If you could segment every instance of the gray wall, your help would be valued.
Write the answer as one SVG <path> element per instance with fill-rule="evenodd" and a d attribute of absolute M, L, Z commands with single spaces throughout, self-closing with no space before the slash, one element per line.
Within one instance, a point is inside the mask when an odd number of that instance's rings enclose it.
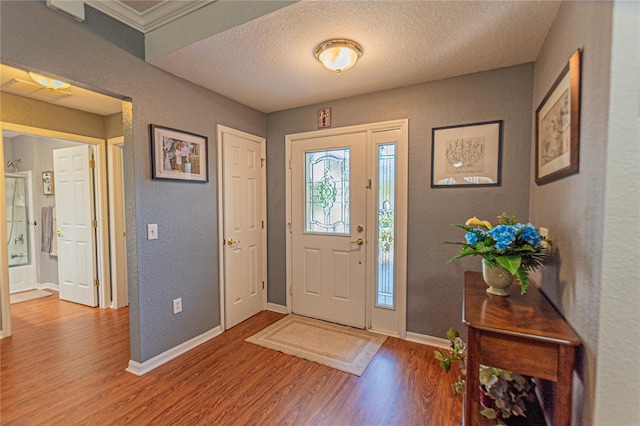
<path fill-rule="evenodd" d="M 1 61 L 19 68 L 39 70 L 80 83 L 97 91 L 116 94 L 133 99 L 130 107 L 125 102 L 123 114 L 125 142 L 125 187 L 127 208 L 131 357 L 133 361 L 143 362 L 219 325 L 219 289 L 217 259 L 216 127 L 217 123 L 265 137 L 265 122 L 263 114 L 161 71 L 98 37 L 81 24 L 50 10 L 42 2 L 0 2 Z M 188 131 L 209 137 L 209 184 L 151 180 L 148 127 L 151 123 Z M 158 240 L 146 241 L 146 226 L 149 222 L 158 224 Z M 172 316 L 171 300 L 182 296 L 183 313 Z"/>
<path fill-rule="evenodd" d="M 596 353 L 598 342 L 600 291 L 602 272 L 602 254 L 608 113 L 612 2 L 564 2 L 535 63 L 533 109 L 535 110 L 575 50 L 583 48 L 580 148 L 580 173 L 542 186 L 536 186 L 533 171 L 531 179 L 530 217 L 533 223 L 549 228 L 549 236 L 555 241 L 557 249 L 553 264 L 546 267 L 539 278 L 540 286 L 565 316 L 583 340 L 584 346 L 579 354 L 574 413 L 576 424 L 592 425 L 595 385 Z"/>
<path fill-rule="evenodd" d="M 640 2 L 614 1 L 613 13 L 612 51 L 609 108 L 609 130 L 608 134 L 602 277 L 600 296 L 598 348 L 597 353 L 598 362 L 595 393 L 594 424 L 613 424 L 612 419 L 619 425 L 640 424 L 640 346 L 640 291 L 638 287 L 640 247 L 637 243 L 640 239 L 640 24 Z M 620 350 L 621 323 L 624 337 L 629 331 L 632 338 L 625 340 L 624 350 Z"/>
<path fill-rule="evenodd" d="M 444 241 L 462 241 L 464 232 L 448 224 L 463 222 L 473 215 L 493 221 L 504 211 L 526 221 L 529 208 L 529 160 L 531 149 L 532 64 L 517 66 L 470 75 L 273 113 L 267 115 L 267 165 L 269 234 L 268 301 L 285 305 L 285 134 L 317 130 L 317 108 L 332 108 L 332 127 L 337 127 L 405 118 L 409 120 L 408 292 L 407 323 L 408 331 L 443 337 L 450 326 L 456 326 L 462 333 L 466 332 L 460 322 L 461 315 L 463 270 L 480 270 L 480 260 L 475 258 L 453 263 L 447 261 L 456 253 L 456 247 L 439 244 Z M 504 119 L 502 187 L 464 189 L 460 188 L 430 189 L 431 133 L 433 127 L 479 122 Z"/>

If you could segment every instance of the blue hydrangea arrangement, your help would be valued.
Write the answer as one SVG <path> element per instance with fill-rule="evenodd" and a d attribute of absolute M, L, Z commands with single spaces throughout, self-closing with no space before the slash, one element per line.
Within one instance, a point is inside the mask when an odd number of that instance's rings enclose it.
<path fill-rule="evenodd" d="M 489 221 L 480 220 L 476 217 L 470 218 L 464 225 L 458 224 L 453 225 L 466 231 L 465 242 L 456 242 L 452 243 L 462 246 L 456 255 L 449 261 L 454 261 L 467 256 L 481 256 L 490 267 L 501 266 L 509 271 L 512 275 L 516 277 L 521 287 L 521 294 L 526 293 L 529 272 L 540 267 L 548 261 L 550 257 L 549 246 L 551 242 L 540 235 L 539 230 L 529 223 L 523 224 L 518 222 L 514 216 L 508 216 L 504 213 L 498 217 L 498 223 L 494 228 Z"/>

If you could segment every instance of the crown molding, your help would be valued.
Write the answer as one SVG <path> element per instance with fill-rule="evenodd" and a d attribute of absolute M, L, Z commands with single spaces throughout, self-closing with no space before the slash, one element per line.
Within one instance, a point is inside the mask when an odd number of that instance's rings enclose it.
<path fill-rule="evenodd" d="M 165 0 L 159 3 L 155 6 L 141 13 L 119 1 L 84 0 L 86 4 L 103 13 L 143 33 L 149 32 L 183 16 L 218 0 L 191 0 L 173 1 Z"/>

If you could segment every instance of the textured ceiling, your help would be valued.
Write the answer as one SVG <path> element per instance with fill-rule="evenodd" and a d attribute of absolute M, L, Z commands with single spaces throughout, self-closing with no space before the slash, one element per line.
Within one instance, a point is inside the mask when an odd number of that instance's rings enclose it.
<path fill-rule="evenodd" d="M 270 112 L 461 75 L 534 61 L 561 3 L 546 1 L 449 1 L 403 0 L 393 1 L 303 0 L 148 61 L 173 74 L 263 112 Z M 134 27 L 157 28 L 173 21 L 178 22 L 185 12 L 196 16 L 208 16 L 198 9 L 216 0 L 154 1 L 123 0 L 119 1 L 86 0 L 88 4 L 106 6 L 112 16 Z M 46 91 L 30 92 L 34 87 L 8 82 L 13 78 L 30 83 L 27 73 L 18 75 L 6 68 L 1 69 L 3 90 L 99 114 L 109 114 L 120 110 L 120 101 L 112 98 L 96 96 L 74 87 L 67 90 L 72 95 L 48 99 Z M 313 55 L 316 45 L 330 38 L 350 38 L 363 46 L 363 56 L 353 68 L 339 75 L 324 69 Z M 201 25 L 210 25 L 207 18 L 201 18 Z M 239 0 L 240 9 L 250 4 Z M 235 9 L 228 7 L 221 10 L 231 13 Z"/>
<path fill-rule="evenodd" d="M 160 68 L 263 112 L 270 112 L 367 93 L 534 61 L 559 8 L 560 2 L 500 1 L 302 1 L 149 61 Z M 349 38 L 362 44 L 364 54 L 355 67 L 339 76 L 323 68 L 313 55 L 316 45 L 329 38 Z"/>

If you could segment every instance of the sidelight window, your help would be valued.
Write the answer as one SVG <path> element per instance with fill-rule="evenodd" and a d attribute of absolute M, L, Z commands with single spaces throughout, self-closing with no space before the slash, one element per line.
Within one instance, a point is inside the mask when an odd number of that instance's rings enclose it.
<path fill-rule="evenodd" d="M 378 145 L 377 168 L 378 174 L 377 179 L 377 206 L 378 210 L 377 221 L 377 245 L 376 302 L 376 306 L 392 308 L 395 306 L 395 270 L 394 266 L 395 248 L 395 217 L 396 195 L 396 144 L 384 144 Z"/>

